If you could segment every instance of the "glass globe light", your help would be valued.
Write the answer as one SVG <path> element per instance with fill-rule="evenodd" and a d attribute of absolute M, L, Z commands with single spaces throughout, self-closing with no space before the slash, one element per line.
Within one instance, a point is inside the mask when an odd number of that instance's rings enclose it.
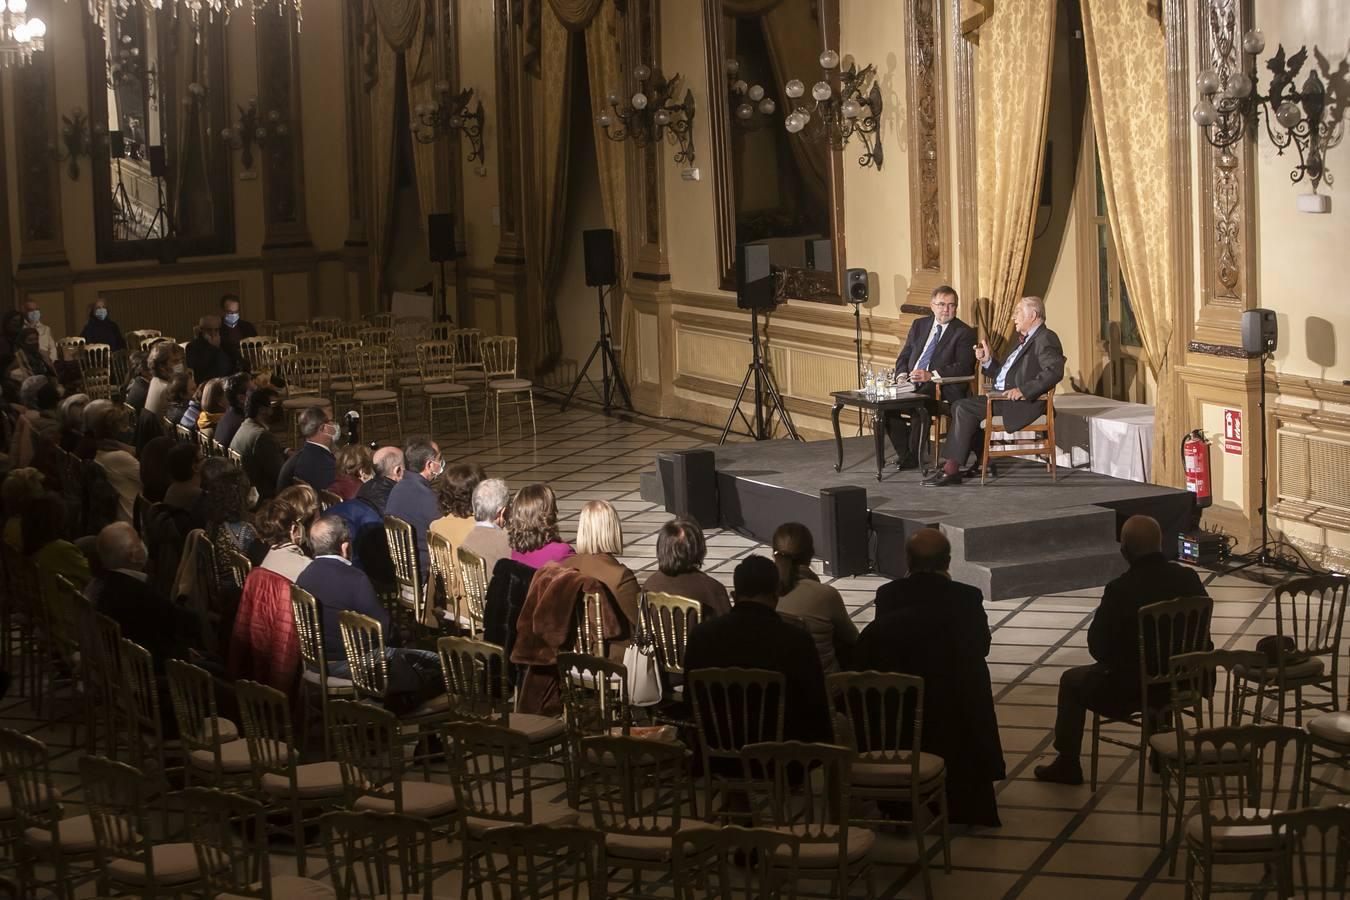
<path fill-rule="evenodd" d="M 805 109 L 800 109 L 795 112 L 804 127 L 811 119 L 811 114 Z"/>
<path fill-rule="evenodd" d="M 1217 111 L 1212 102 L 1203 97 L 1193 108 L 1192 116 L 1195 122 L 1202 127 L 1211 127 L 1217 120 L 1218 116 Z"/>
<path fill-rule="evenodd" d="M 841 107 L 841 112 L 844 117 L 848 119 L 853 119 L 858 117 L 861 112 L 861 105 L 856 99 L 849 99 L 844 102 Z"/>
<path fill-rule="evenodd" d="M 785 126 L 787 131 L 794 134 L 800 132 L 803 128 L 805 123 L 800 119 L 795 112 L 786 117 L 785 122 Z"/>
<path fill-rule="evenodd" d="M 640 82 L 647 80 L 651 75 L 651 71 L 650 67 L 644 64 L 635 65 L 633 72 L 634 77 Z"/>
<path fill-rule="evenodd" d="M 736 111 L 737 117 L 742 120 L 749 120 L 754 115 L 754 107 L 748 102 L 743 102 L 737 106 Z"/>
<path fill-rule="evenodd" d="M 760 101 L 758 108 L 761 114 L 768 116 L 773 114 L 776 109 L 776 104 L 774 100 L 767 97 Z"/>
<path fill-rule="evenodd" d="M 803 83 L 798 79 L 792 79 L 785 85 L 785 92 L 788 97 L 794 99 L 802 97 L 805 91 Z"/>
<path fill-rule="evenodd" d="M 608 128 L 612 123 L 612 117 L 606 113 L 602 113 L 596 117 L 596 123 L 603 128 Z"/>
<path fill-rule="evenodd" d="M 46 26 L 42 19 L 38 18 L 30 18 L 27 23 L 30 35 L 34 39 L 39 39 L 43 38 L 46 32 Z"/>
<path fill-rule="evenodd" d="M 739 61 L 735 59 L 727 59 L 725 65 L 725 71 L 730 76 L 734 76 L 738 74 L 740 67 Z"/>
<path fill-rule="evenodd" d="M 743 80 L 738 79 L 732 83 L 731 88 L 732 92 L 738 95 L 742 95 L 746 93 L 748 89 L 747 83 Z"/>
<path fill-rule="evenodd" d="M 435 91 L 442 94 L 449 93 L 450 89 L 449 82 L 443 80 L 437 82 L 435 85 Z"/>
<path fill-rule="evenodd" d="M 632 107 L 637 110 L 642 110 L 646 108 L 648 104 L 648 98 L 643 92 L 638 92 L 633 95 L 631 102 Z"/>
<path fill-rule="evenodd" d="M 1233 72 L 1225 79 L 1223 94 L 1229 98 L 1235 100 L 1246 96 L 1252 91 L 1252 81 L 1244 72 Z"/>
<path fill-rule="evenodd" d="M 225 128 L 220 131 L 220 136 L 222 140 L 228 141 L 233 137 L 231 128 Z"/>
<path fill-rule="evenodd" d="M 756 84 L 749 88 L 748 93 L 750 100 L 757 102 L 763 98 L 765 94 L 765 91 L 762 85 Z"/>
<path fill-rule="evenodd" d="M 669 125 L 671 120 L 671 113 L 665 109 L 658 109 L 653 116 L 654 120 L 658 125 L 663 126 Z"/>
<path fill-rule="evenodd" d="M 26 12 L 27 6 L 27 0 L 9 0 L 9 9 L 12 13 L 21 14 Z"/>
<path fill-rule="evenodd" d="M 1303 114 L 1299 106 L 1290 100 L 1284 100 L 1278 107 L 1276 111 L 1276 120 L 1285 128 L 1291 130 L 1297 126 L 1302 120 Z"/>
<path fill-rule="evenodd" d="M 819 65 L 824 69 L 831 70 L 837 67 L 839 63 L 839 55 L 835 50 L 827 49 L 820 54 L 819 59 Z"/>
<path fill-rule="evenodd" d="M 1251 29 L 1245 33 L 1242 39 L 1242 45 L 1244 52 L 1250 55 L 1256 55 L 1261 53 L 1265 47 L 1265 38 L 1263 32 L 1259 29 Z"/>
<path fill-rule="evenodd" d="M 28 43 L 30 39 L 28 24 L 25 22 L 13 27 L 13 38 L 17 43 L 22 44 Z"/>
<path fill-rule="evenodd" d="M 1217 73 L 1212 69 L 1206 69 L 1197 76 L 1196 85 L 1199 93 L 1206 96 L 1210 96 L 1216 93 L 1221 87 L 1221 81 Z"/>
<path fill-rule="evenodd" d="M 607 103 L 612 106 L 618 105 L 620 102 L 620 96 L 616 91 L 610 90 L 607 95 Z"/>
<path fill-rule="evenodd" d="M 818 81 L 812 88 L 812 95 L 815 100 L 819 102 L 823 102 L 827 100 L 832 96 L 833 92 L 829 83 L 825 81 Z"/>

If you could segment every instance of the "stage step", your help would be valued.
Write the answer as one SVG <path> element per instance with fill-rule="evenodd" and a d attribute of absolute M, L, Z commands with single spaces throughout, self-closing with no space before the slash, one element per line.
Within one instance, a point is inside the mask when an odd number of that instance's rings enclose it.
<path fill-rule="evenodd" d="M 951 574 L 954 579 L 980 587 L 987 600 L 1013 599 L 1085 588 L 1097 589 L 1125 571 L 1126 565 L 1117 548 L 1113 547 L 1090 551 L 1080 548 L 975 561 L 953 561 Z"/>

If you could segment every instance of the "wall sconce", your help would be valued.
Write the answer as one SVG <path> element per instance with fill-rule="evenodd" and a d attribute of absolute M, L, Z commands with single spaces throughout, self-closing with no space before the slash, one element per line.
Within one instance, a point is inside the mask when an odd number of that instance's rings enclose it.
<path fill-rule="evenodd" d="M 859 71 L 854 63 L 838 73 L 836 85 L 832 73 L 839 68 L 840 58 L 836 51 L 827 49 L 818 57 L 823 76 L 811 88 L 811 104 L 798 106 L 784 118 L 788 133 L 802 134 L 805 139 L 819 143 L 827 143 L 832 149 L 842 151 L 855 132 L 863 140 L 865 151 L 858 161 L 860 166 L 882 168 L 884 157 L 880 131 L 880 117 L 882 110 L 881 90 L 875 80 L 875 67 L 871 64 Z M 805 96 L 805 85 L 794 77 L 783 88 L 789 98 L 796 100 Z M 864 95 L 863 89 L 870 81 L 870 90 Z"/>
<path fill-rule="evenodd" d="M 1332 173 L 1325 168 L 1325 152 L 1339 143 L 1343 133 L 1337 105 L 1328 106 L 1326 89 L 1316 70 L 1310 71 L 1301 89 L 1294 89 L 1295 80 L 1308 57 L 1306 45 L 1287 58 L 1282 44 L 1265 65 L 1272 72 L 1267 95 L 1256 91 L 1258 55 L 1266 48 L 1263 32 L 1254 29 L 1243 35 L 1238 67 L 1204 70 L 1197 76 L 1198 101 L 1193 109 L 1193 118 L 1212 147 L 1225 151 L 1250 131 L 1254 140 L 1258 132 L 1257 119 L 1263 119 L 1269 140 L 1281 156 L 1292 143 L 1300 159 L 1290 174 L 1292 184 L 1308 179 L 1315 195 L 1321 183 L 1334 184 Z M 1219 162 L 1232 159 L 1231 153 L 1225 153 Z M 1272 126 L 1272 117 L 1280 128 Z M 1241 70 L 1245 62 L 1249 71 Z"/>
<path fill-rule="evenodd" d="M 53 160 L 67 163 L 66 171 L 70 178 L 77 181 L 80 175 L 79 157 L 91 157 L 95 143 L 95 139 L 103 134 L 103 129 L 92 127 L 90 121 L 78 106 L 70 114 L 62 116 L 60 139 L 65 151 L 53 146 L 49 149 Z"/>
<path fill-rule="evenodd" d="M 232 149 L 241 151 L 240 160 L 245 170 L 251 170 L 253 163 L 253 145 L 264 148 L 269 140 L 285 140 L 289 135 L 289 127 L 278 110 L 269 110 L 264 118 L 260 121 L 257 98 L 249 99 L 247 106 L 237 106 L 239 115 L 234 127 L 222 129 L 220 137 Z"/>
<path fill-rule="evenodd" d="M 682 77 L 677 73 L 668 80 L 653 72 L 650 66 L 640 64 L 632 70 L 638 88 L 626 104 L 617 90 L 610 90 L 606 99 L 613 113 L 603 112 L 596 116 L 596 123 L 608 139 L 618 142 L 631 139 L 640 147 L 657 144 L 664 139 L 678 148 L 673 160 L 678 165 L 691 166 L 696 158 L 691 128 L 695 107 L 692 91 L 685 88 L 683 100 L 676 99 L 682 84 Z"/>
<path fill-rule="evenodd" d="M 465 88 L 452 97 L 449 84 L 443 81 L 436 85 L 438 99 L 427 103 L 419 103 L 414 107 L 411 128 L 414 137 L 421 143 L 431 143 L 454 132 L 458 133 L 469 141 L 470 151 L 465 161 L 478 164 L 475 168 L 476 174 L 486 175 L 482 133 L 485 117 L 481 100 L 470 110 L 470 104 L 473 100 L 473 88 Z"/>
<path fill-rule="evenodd" d="M 737 77 L 740 70 L 740 61 L 729 58 L 726 63 L 730 104 L 734 117 L 733 124 L 745 130 L 757 130 L 765 125 L 765 120 L 776 112 L 776 103 L 772 98 L 767 96 L 763 86 L 757 83 L 752 85 Z"/>

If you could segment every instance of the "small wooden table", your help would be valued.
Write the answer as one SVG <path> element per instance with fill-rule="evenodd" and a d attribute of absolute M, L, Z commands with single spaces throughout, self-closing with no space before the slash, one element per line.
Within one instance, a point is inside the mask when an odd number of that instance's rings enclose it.
<path fill-rule="evenodd" d="M 877 481 L 882 480 L 885 456 L 885 431 L 884 422 L 887 411 L 909 410 L 913 418 L 910 428 L 916 428 L 921 436 L 927 436 L 930 423 L 930 403 L 933 399 L 925 394 L 909 393 L 893 398 L 869 398 L 864 390 L 844 390 L 830 393 L 835 402 L 832 411 L 832 417 L 837 453 L 836 472 L 841 471 L 843 459 L 842 437 L 840 427 L 840 414 L 847 405 L 870 413 L 875 442 Z M 919 440 L 919 462 L 922 467 L 927 440 Z"/>

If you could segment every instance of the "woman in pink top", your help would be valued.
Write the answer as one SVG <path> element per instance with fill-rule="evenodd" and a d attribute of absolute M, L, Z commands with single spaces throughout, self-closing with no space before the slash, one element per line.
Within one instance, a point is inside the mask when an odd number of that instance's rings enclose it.
<path fill-rule="evenodd" d="M 573 547 L 561 540 L 557 527 L 557 510 L 556 497 L 551 488 L 543 484 L 533 484 L 520 489 L 516 494 L 511 505 L 507 528 L 512 554 L 512 559 L 537 569 L 550 562 L 557 562 L 573 555 Z"/>

